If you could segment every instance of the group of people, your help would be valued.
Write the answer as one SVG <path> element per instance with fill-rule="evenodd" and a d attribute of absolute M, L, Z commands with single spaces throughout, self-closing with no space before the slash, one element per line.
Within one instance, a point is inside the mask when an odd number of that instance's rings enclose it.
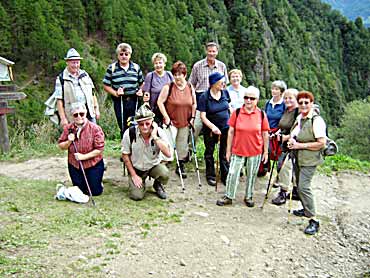
<path fill-rule="evenodd" d="M 274 185 L 281 187 L 279 193 L 271 202 L 276 205 L 285 204 L 291 184 L 296 184 L 292 191 L 295 198 L 301 201 L 303 209 L 293 211 L 294 215 L 309 217 L 309 224 L 305 230 L 305 234 L 315 234 L 319 229 L 311 183 L 316 168 L 323 160 L 320 150 L 324 148 L 326 141 L 326 124 L 314 108 L 314 96 L 310 92 L 287 88 L 285 82 L 280 80 L 274 81 L 271 88 L 272 97 L 266 104 L 263 112 L 257 105 L 261 95 L 259 89 L 253 86 L 245 87 L 241 85 L 243 75 L 239 69 L 233 69 L 228 73 L 225 64 L 216 59 L 219 48 L 215 42 L 206 43 L 206 57 L 194 64 L 187 82 L 187 67 L 181 60 L 174 63 L 170 71 L 164 70 L 167 60 L 164 54 L 156 53 L 152 56 L 153 70 L 144 76 L 139 65 L 131 61 L 132 49 L 128 43 L 120 43 L 116 49 L 117 60 L 108 66 L 103 81 L 104 90 L 111 96 L 118 125 L 121 133 L 122 159 L 126 166 L 129 174 L 129 197 L 134 200 L 143 200 L 147 188 L 145 183 L 147 177 L 153 178 L 153 187 L 159 198 L 166 199 L 167 195 L 164 188 L 169 179 L 169 170 L 165 164 L 176 157 L 177 163 L 176 172 L 182 179 L 187 177 L 185 165 L 190 155 L 189 147 L 190 133 L 195 142 L 202 133 L 205 147 L 204 156 L 206 167 L 206 179 L 209 186 L 214 186 L 220 181 L 226 186 L 224 196 L 215 203 L 220 206 L 231 205 L 236 196 L 239 181 L 244 169 L 246 184 L 244 201 L 247 207 L 254 207 L 253 194 L 255 182 L 261 163 L 265 164 L 272 160 L 278 161 L 277 174 Z M 77 186 L 85 193 L 89 193 L 83 175 L 86 174 L 92 195 L 100 195 L 103 191 L 102 180 L 104 169 L 102 154 L 104 147 L 104 133 L 95 121 L 100 118 L 99 106 L 93 92 L 94 86 L 88 74 L 79 67 L 82 58 L 76 50 L 71 48 L 65 58 L 67 66 L 62 75 L 57 76 L 55 91 L 58 99 L 57 106 L 63 131 L 58 143 L 61 149 L 68 149 L 68 168 L 73 184 Z M 219 168 L 215 169 L 214 151 L 217 147 Z"/>

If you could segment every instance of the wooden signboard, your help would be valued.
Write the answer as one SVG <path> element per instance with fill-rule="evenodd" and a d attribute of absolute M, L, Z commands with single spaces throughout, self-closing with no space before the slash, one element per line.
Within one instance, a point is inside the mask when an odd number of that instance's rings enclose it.
<path fill-rule="evenodd" d="M 6 114 L 12 113 L 16 112 L 14 108 L 8 106 L 8 101 L 15 100 L 20 100 L 26 98 L 26 94 L 22 92 L 15 92 L 15 86 L 13 85 L 0 85 L 0 151 L 5 152 L 9 152 L 10 148 L 8 132 Z"/>

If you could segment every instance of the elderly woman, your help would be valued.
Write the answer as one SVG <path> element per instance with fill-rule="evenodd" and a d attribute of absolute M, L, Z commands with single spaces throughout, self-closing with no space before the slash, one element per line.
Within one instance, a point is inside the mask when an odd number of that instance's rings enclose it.
<path fill-rule="evenodd" d="M 230 115 L 230 99 L 228 91 L 224 89 L 224 75 L 218 72 L 216 72 L 209 75 L 209 81 L 210 87 L 206 92 L 202 94 L 199 100 L 198 107 L 201 119 L 204 125 L 203 128 L 203 132 L 205 149 L 204 156 L 206 164 L 206 175 L 207 183 L 211 186 L 216 186 L 216 177 L 213 154 L 214 152 L 215 146 L 219 141 L 219 157 L 220 165 L 221 181 L 226 185 L 226 179 L 229 167 L 229 163 L 226 159 L 226 154 L 227 134 L 229 127 L 228 123 Z"/>
<path fill-rule="evenodd" d="M 172 138 L 172 142 L 175 142 L 180 168 L 178 166 L 175 172 L 179 175 L 181 170 L 182 177 L 186 179 L 186 174 L 184 164 L 188 154 L 189 124 L 193 125 L 195 117 L 196 105 L 196 98 L 194 90 L 190 83 L 186 82 L 187 69 L 185 63 L 178 61 L 173 64 L 171 72 L 172 72 L 174 78 L 174 82 L 164 86 L 158 98 L 157 104 L 163 116 L 163 124 L 168 127 L 165 129 L 168 134 L 169 138 Z"/>
<path fill-rule="evenodd" d="M 86 116 L 87 112 L 85 105 L 80 103 L 72 103 L 71 113 L 73 116 L 73 122 L 65 126 L 63 132 L 58 141 L 58 146 L 63 150 L 68 150 L 68 168 L 70 177 L 74 186 L 78 186 L 84 194 L 89 195 L 88 184 L 90 188 L 93 196 L 102 194 L 103 190 L 102 181 L 104 170 L 103 155 L 102 155 L 104 148 L 104 134 L 101 128 L 97 125 L 87 120 Z M 81 161 L 85 172 L 88 183 L 87 185 L 84 178 L 83 171 L 80 166 L 79 161 Z"/>
<path fill-rule="evenodd" d="M 244 104 L 242 108 L 236 110 L 231 116 L 229 123 L 230 126 L 227 141 L 226 159 L 230 162 L 230 167 L 226 183 L 226 192 L 222 199 L 219 200 L 215 203 L 220 206 L 231 205 L 232 201 L 235 197 L 239 181 L 240 171 L 246 161 L 246 190 L 244 200 L 245 204 L 249 207 L 254 207 L 253 196 L 254 186 L 260 162 L 266 162 L 268 159 L 269 126 L 268 121 L 263 112 L 257 106 L 260 93 L 257 87 L 249 86 L 246 90 L 244 97 Z"/>
<path fill-rule="evenodd" d="M 281 144 L 282 153 L 279 157 L 278 172 L 276 179 L 276 183 L 278 183 L 280 187 L 280 191 L 278 195 L 271 202 L 276 205 L 281 205 L 285 203 L 287 198 L 287 194 L 288 188 L 292 179 L 292 162 L 290 156 L 288 156 L 289 150 L 287 146 L 287 142 L 286 141 Z M 284 91 L 284 101 L 286 108 L 282 117 L 279 123 L 278 140 L 281 141 L 280 137 L 285 135 L 289 135 L 296 118 L 299 115 L 297 99 L 298 90 L 291 88 Z M 295 191 L 296 193 L 296 187 L 294 187 Z"/>
<path fill-rule="evenodd" d="M 316 212 L 314 198 L 311 187 L 311 181 L 314 175 L 317 166 L 323 162 L 321 151 L 325 146 L 326 142 L 326 125 L 323 119 L 313 110 L 314 97 L 311 92 L 303 91 L 298 93 L 297 99 L 300 112 L 292 128 L 292 130 L 288 138 L 288 148 L 296 152 L 297 162 L 296 173 L 298 188 L 298 192 L 303 208 L 303 209 L 293 211 L 294 215 L 309 218 L 309 225 L 305 228 L 304 233 L 311 235 L 314 235 L 319 229 L 319 221 L 315 218 Z"/>
<path fill-rule="evenodd" d="M 229 73 L 229 78 L 231 83 L 232 84 L 227 87 L 230 97 L 231 101 L 230 103 L 232 110 L 235 110 L 242 107 L 244 103 L 244 96 L 246 89 L 245 87 L 241 85 L 242 77 L 243 77 L 242 72 L 238 69 L 232 69 Z"/>
<path fill-rule="evenodd" d="M 157 101 L 160 93 L 163 87 L 167 84 L 173 81 L 173 77 L 171 72 L 165 71 L 165 67 L 167 60 L 166 56 L 161 53 L 155 53 L 152 57 L 152 62 L 154 66 L 154 71 L 150 72 L 146 75 L 142 89 L 144 93 L 144 102 L 148 102 L 152 110 L 155 114 L 155 121 L 159 124 L 162 120 L 162 115 L 157 105 Z"/>

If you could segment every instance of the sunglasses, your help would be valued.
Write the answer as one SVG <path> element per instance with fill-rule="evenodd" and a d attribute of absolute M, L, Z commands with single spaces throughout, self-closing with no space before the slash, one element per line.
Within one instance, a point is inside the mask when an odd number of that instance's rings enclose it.
<path fill-rule="evenodd" d="M 138 125 L 141 126 L 149 126 L 153 123 L 151 122 L 138 122 Z"/>
<path fill-rule="evenodd" d="M 301 105 L 307 105 L 311 102 L 307 101 L 299 101 L 298 104 Z"/>
<path fill-rule="evenodd" d="M 74 113 L 73 116 L 75 118 L 77 118 L 79 115 L 81 118 L 85 116 L 85 112 L 80 112 L 78 113 Z"/>
<path fill-rule="evenodd" d="M 123 56 L 128 56 L 131 54 L 128 52 L 122 52 L 118 55 Z"/>
<path fill-rule="evenodd" d="M 244 100 L 249 100 L 253 101 L 257 99 L 254 97 L 244 96 Z"/>

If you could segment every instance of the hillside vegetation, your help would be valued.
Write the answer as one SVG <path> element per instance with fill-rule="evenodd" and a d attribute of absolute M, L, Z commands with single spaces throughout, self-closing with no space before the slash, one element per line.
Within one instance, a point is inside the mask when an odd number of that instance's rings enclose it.
<path fill-rule="evenodd" d="M 339 124 L 346 104 L 354 100 L 366 99 L 369 94 L 370 82 L 370 31 L 364 27 L 360 18 L 352 22 L 318 0 L 260 0 L 248 1 L 190 0 L 186 1 L 174 0 L 162 1 L 135 0 L 117 1 L 82 1 L 38 0 L 31 2 L 23 0 L 1 0 L 0 5 L 0 36 L 2 40 L 0 47 L 0 55 L 16 62 L 15 74 L 19 85 L 29 84 L 22 90 L 28 94 L 28 99 L 17 104 L 18 110 L 13 122 L 21 121 L 26 126 L 40 122 L 43 118 L 44 102 L 53 89 L 55 76 L 65 66 L 63 58 L 68 48 L 75 47 L 84 58 L 82 67 L 90 73 L 101 92 L 103 74 L 107 66 L 114 58 L 114 50 L 117 44 L 124 41 L 133 45 L 133 60 L 141 65 L 145 72 L 151 70 L 151 55 L 159 50 L 168 56 L 168 66 L 177 60 L 183 60 L 188 66 L 189 72 L 193 63 L 204 56 L 204 43 L 210 40 L 217 41 L 221 46 L 219 57 L 230 68 L 240 68 L 245 74 L 245 85 L 253 84 L 261 89 L 262 98 L 270 98 L 270 83 L 277 79 L 285 80 L 290 87 L 312 91 L 327 122 L 334 126 Z"/>

